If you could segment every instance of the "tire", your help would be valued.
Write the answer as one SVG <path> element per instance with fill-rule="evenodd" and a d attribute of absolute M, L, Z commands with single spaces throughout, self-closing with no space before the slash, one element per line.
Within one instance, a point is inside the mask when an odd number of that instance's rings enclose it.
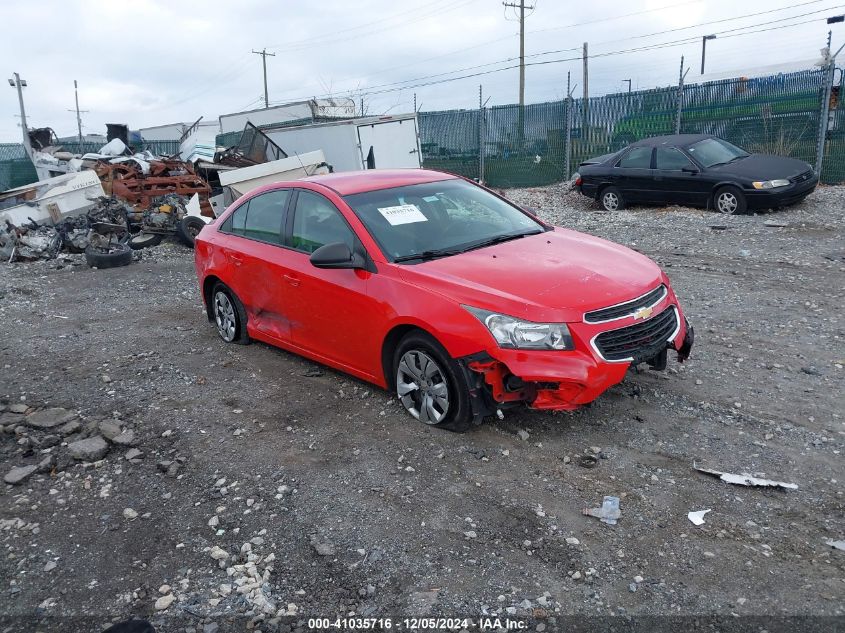
<path fill-rule="evenodd" d="M 201 219 L 195 216 L 184 216 L 176 225 L 176 237 L 184 244 L 192 248 L 194 247 L 196 237 L 205 226 L 205 222 Z"/>
<path fill-rule="evenodd" d="M 85 255 L 88 266 L 100 269 L 120 267 L 130 264 L 132 260 L 132 251 L 126 244 L 120 243 L 114 243 L 109 246 L 104 248 L 89 245 L 85 250 Z"/>
<path fill-rule="evenodd" d="M 620 191 L 615 187 L 610 186 L 601 190 L 599 197 L 599 203 L 604 210 L 611 212 L 621 210 L 625 208 L 625 201 Z"/>
<path fill-rule="evenodd" d="M 713 208 L 720 213 L 732 215 L 745 213 L 747 207 L 747 203 L 745 197 L 739 188 L 732 186 L 724 186 L 717 190 L 713 197 Z"/>
<path fill-rule="evenodd" d="M 401 404 L 412 417 L 430 426 L 457 432 L 464 432 L 470 428 L 472 416 L 469 390 L 460 367 L 436 339 L 421 330 L 407 334 L 401 341 L 394 352 L 393 363 L 394 388 Z"/>
<path fill-rule="evenodd" d="M 127 242 L 128 246 L 133 250 L 138 250 L 159 245 L 163 239 L 163 235 L 151 233 L 139 233 L 130 237 Z"/>
<path fill-rule="evenodd" d="M 218 283 L 213 288 L 210 297 L 212 308 L 212 313 L 218 334 L 225 343 L 248 344 L 250 340 L 246 328 L 247 318 L 243 305 L 232 291 L 222 283 Z"/>

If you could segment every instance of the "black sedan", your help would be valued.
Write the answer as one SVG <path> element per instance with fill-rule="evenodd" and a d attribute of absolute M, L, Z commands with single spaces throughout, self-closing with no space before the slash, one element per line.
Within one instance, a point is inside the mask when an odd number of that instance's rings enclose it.
<path fill-rule="evenodd" d="M 582 163 L 574 176 L 575 186 L 583 195 L 597 200 L 605 210 L 616 211 L 630 203 L 675 204 L 707 207 L 728 214 L 743 213 L 747 210 L 779 208 L 799 202 L 813 191 L 818 182 L 818 176 L 809 164 L 797 159 L 761 154 L 751 154 L 724 140 L 710 135 L 693 135 L 687 134 L 655 137 L 636 142 L 616 153 L 603 156 Z"/>

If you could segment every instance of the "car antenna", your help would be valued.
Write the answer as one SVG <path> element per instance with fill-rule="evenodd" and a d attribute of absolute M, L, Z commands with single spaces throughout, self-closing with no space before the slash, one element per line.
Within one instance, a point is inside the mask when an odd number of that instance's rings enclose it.
<path fill-rule="evenodd" d="M 306 174 L 306 176 L 309 176 L 313 174 L 309 174 L 298 153 L 299 152 L 295 152 L 295 156 L 296 156 L 303 170 Z"/>

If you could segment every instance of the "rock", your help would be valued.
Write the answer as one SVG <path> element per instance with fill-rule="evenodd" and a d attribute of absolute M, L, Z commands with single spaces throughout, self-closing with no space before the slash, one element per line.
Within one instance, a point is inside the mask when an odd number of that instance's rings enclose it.
<path fill-rule="evenodd" d="M 49 472 L 52 468 L 55 461 L 53 455 L 47 455 L 37 464 L 37 469 L 39 473 L 44 473 Z"/>
<path fill-rule="evenodd" d="M 578 580 L 581 579 L 582 575 L 580 572 L 581 571 L 576 571 L 572 574 L 571 578 L 574 580 Z"/>
<path fill-rule="evenodd" d="M 630 592 L 634 593 L 637 591 L 638 587 L 639 586 L 635 583 L 630 583 L 628 588 Z"/>
<path fill-rule="evenodd" d="M 128 450 L 124 456 L 126 460 L 130 460 L 139 459 L 143 456 L 143 452 L 137 448 L 133 448 Z"/>
<path fill-rule="evenodd" d="M 171 591 L 171 586 L 167 584 L 163 584 L 159 589 L 159 593 L 162 595 L 166 595 L 170 593 Z"/>
<path fill-rule="evenodd" d="M 168 594 L 157 599 L 155 603 L 155 609 L 160 611 L 165 610 L 177 599 L 173 594 Z"/>
<path fill-rule="evenodd" d="M 572 545 L 579 545 L 580 543 L 579 539 L 575 537 L 566 537 L 565 541 L 566 541 L 567 544 Z"/>
<path fill-rule="evenodd" d="M 114 444 L 122 446 L 127 446 L 133 444 L 135 439 L 134 435 L 134 431 L 127 429 L 111 439 Z"/>
<path fill-rule="evenodd" d="M 28 466 L 20 466 L 12 468 L 4 477 L 4 482 L 11 485 L 19 485 L 39 469 L 37 465 L 30 465 Z"/>
<path fill-rule="evenodd" d="M 77 413 L 61 408 L 50 408 L 34 412 L 26 417 L 24 423 L 32 427 L 43 429 L 51 429 L 63 425 L 77 417 Z"/>
<path fill-rule="evenodd" d="M 526 430 L 522 429 L 520 429 L 517 433 L 517 434 L 522 440 L 526 440 L 527 441 L 529 439 L 530 435 Z"/>
<path fill-rule="evenodd" d="M 56 568 L 57 566 L 57 562 L 53 561 L 48 561 L 44 567 L 43 571 L 45 572 L 49 572 Z"/>
<path fill-rule="evenodd" d="M 216 560 L 225 560 L 229 557 L 229 553 L 218 546 L 214 546 L 209 553 L 212 558 Z"/>
<path fill-rule="evenodd" d="M 126 508 L 123 511 L 123 517 L 129 520 L 132 520 L 138 517 L 138 512 L 131 508 Z"/>
<path fill-rule="evenodd" d="M 311 543 L 318 555 L 323 556 L 331 556 L 335 554 L 335 548 L 331 543 L 327 542 L 320 542 L 315 536 L 311 536 Z"/>
<path fill-rule="evenodd" d="M 473 539 L 477 538 L 477 534 L 475 531 L 471 530 L 463 533 L 465 537 L 469 539 Z"/>
<path fill-rule="evenodd" d="M 25 404 L 21 403 L 14 403 L 9 406 L 9 410 L 11 413 L 22 414 L 26 413 L 29 408 L 29 406 Z"/>
<path fill-rule="evenodd" d="M 73 420 L 68 422 L 59 428 L 58 431 L 61 435 L 66 436 L 70 435 L 77 432 L 81 429 L 81 423 L 77 420 Z"/>
<path fill-rule="evenodd" d="M 209 527 L 216 528 L 219 524 L 219 519 L 217 515 L 213 515 L 209 520 L 208 523 L 207 523 Z"/>
<path fill-rule="evenodd" d="M 635 583 L 639 584 L 643 582 L 644 580 L 644 578 L 642 576 L 638 575 L 633 578 L 633 579 Z"/>
<path fill-rule="evenodd" d="M 111 441 L 116 437 L 121 434 L 122 430 L 120 424 L 111 420 L 100 421 L 98 427 L 99 431 L 102 436 Z"/>
<path fill-rule="evenodd" d="M 68 450 L 74 459 L 85 461 L 95 461 L 104 457 L 108 450 L 108 446 L 105 440 L 98 435 L 90 438 L 76 441 L 68 445 Z"/>
<path fill-rule="evenodd" d="M 217 623 L 211 622 L 212 623 L 208 623 L 203 626 L 203 633 L 217 633 L 218 629 L 219 628 Z"/>
<path fill-rule="evenodd" d="M 62 438 L 58 435 L 53 434 L 49 434 L 42 437 L 38 442 L 38 446 L 41 448 L 49 448 L 55 446 L 61 442 Z"/>

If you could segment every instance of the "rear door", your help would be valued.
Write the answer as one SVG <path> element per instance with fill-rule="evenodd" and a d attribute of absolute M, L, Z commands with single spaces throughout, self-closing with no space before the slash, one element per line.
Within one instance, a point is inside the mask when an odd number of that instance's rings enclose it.
<path fill-rule="evenodd" d="M 630 202 L 642 202 L 653 201 L 655 197 L 655 189 L 654 176 L 652 168 L 653 147 L 635 146 L 626 151 L 612 169 L 611 180 L 622 193 L 625 199 Z"/>
<path fill-rule="evenodd" d="M 378 320 L 384 310 L 367 294 L 367 283 L 372 273 L 362 270 L 316 268 L 310 262 L 310 254 L 319 247 L 329 243 L 344 242 L 353 250 L 363 248 L 355 234 L 333 202 L 319 193 L 299 188 L 288 226 L 288 237 L 291 248 L 291 273 L 286 278 L 292 342 L 302 349 L 349 368 L 371 375 L 380 345 L 377 335 L 383 326 Z"/>
<path fill-rule="evenodd" d="M 221 226 L 220 231 L 228 235 L 223 251 L 230 263 L 231 277 L 229 284 L 244 306 L 247 314 L 248 331 L 252 334 L 258 332 L 281 341 L 290 341 L 290 325 L 287 312 L 285 293 L 289 290 L 284 278 L 291 273 L 289 262 L 294 253 L 284 246 L 284 231 L 287 215 L 287 208 L 292 196 L 290 189 L 280 189 L 261 194 L 249 199 L 235 210 Z"/>
<path fill-rule="evenodd" d="M 702 205 L 706 204 L 709 195 L 710 185 L 701 176 L 697 166 L 679 149 L 671 147 L 657 147 L 655 153 L 655 177 L 656 185 L 666 203 Z"/>

